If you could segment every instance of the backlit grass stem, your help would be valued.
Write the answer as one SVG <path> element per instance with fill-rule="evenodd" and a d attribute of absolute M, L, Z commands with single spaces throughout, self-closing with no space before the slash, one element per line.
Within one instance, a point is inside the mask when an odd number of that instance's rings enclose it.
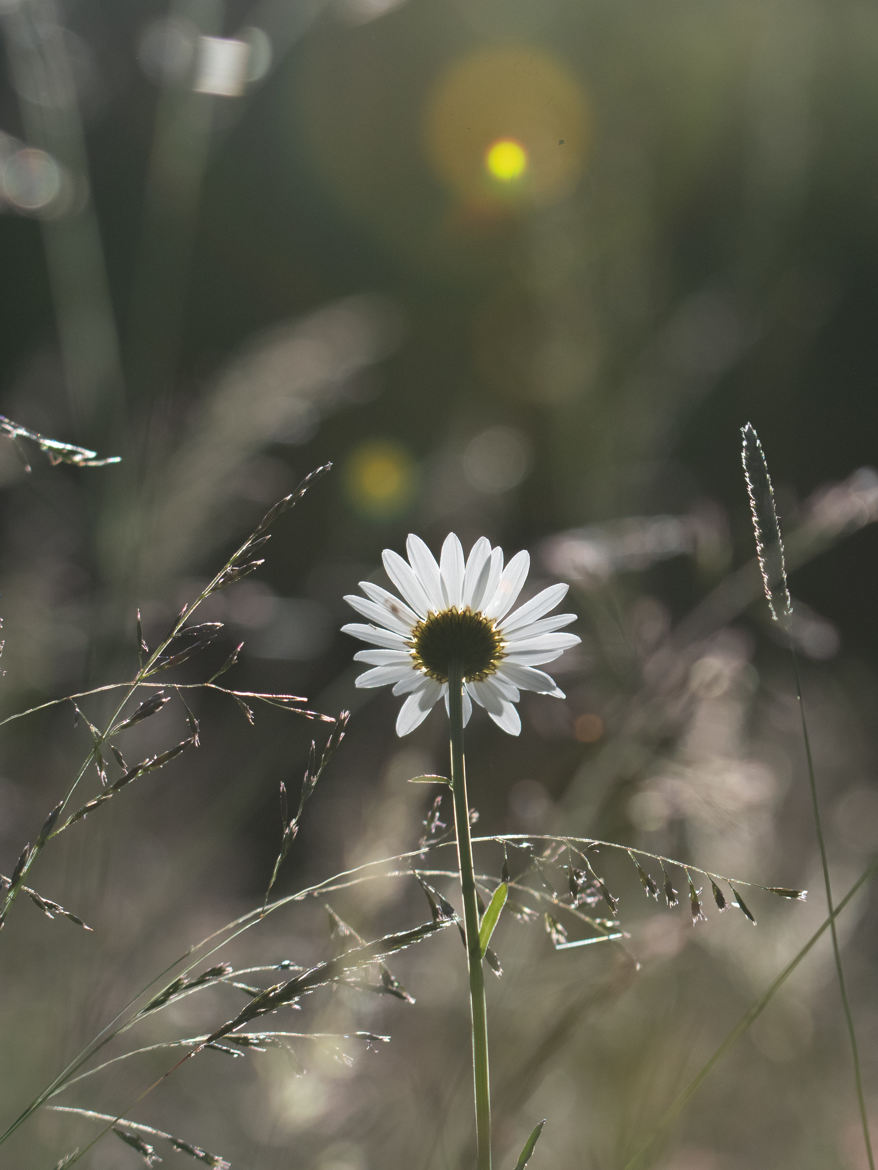
<path fill-rule="evenodd" d="M 810 738 L 808 730 L 798 660 L 794 645 L 790 640 L 790 650 L 794 668 L 797 704 L 799 709 L 813 814 L 823 877 L 833 953 L 840 996 L 851 1053 L 854 1079 L 866 1158 L 870 1170 L 875 1170 L 875 1163 L 864 1091 L 859 1050 L 853 1013 L 848 994 L 836 924 L 836 911 L 833 897 L 828 857 L 824 838 Z"/>
<path fill-rule="evenodd" d="M 472 1051 L 477 1141 L 477 1170 L 491 1170 L 491 1120 L 487 1020 L 483 962 L 479 934 L 479 915 L 474 874 L 466 784 L 463 733 L 462 687 L 463 682 L 461 663 L 451 663 L 448 681 L 451 773 L 457 846 L 467 954 L 472 1032 Z"/>

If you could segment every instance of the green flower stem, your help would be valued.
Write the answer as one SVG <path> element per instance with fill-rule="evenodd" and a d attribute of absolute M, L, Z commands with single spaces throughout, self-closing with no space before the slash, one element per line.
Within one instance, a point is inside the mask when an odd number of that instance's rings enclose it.
<path fill-rule="evenodd" d="M 479 937 L 479 915 L 473 865 L 464 757 L 462 695 L 462 671 L 459 663 L 453 663 L 448 673 L 451 775 L 468 967 L 472 1032 L 472 1046 L 477 1143 L 477 1170 L 491 1170 L 491 1118 L 486 1004 L 483 961 Z"/>

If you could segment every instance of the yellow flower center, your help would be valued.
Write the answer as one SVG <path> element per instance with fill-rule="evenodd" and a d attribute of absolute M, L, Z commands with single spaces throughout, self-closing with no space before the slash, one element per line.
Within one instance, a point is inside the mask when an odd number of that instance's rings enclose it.
<path fill-rule="evenodd" d="M 479 682 L 495 672 L 504 652 L 504 642 L 493 622 L 479 612 L 453 607 L 438 613 L 430 613 L 413 628 L 411 639 L 411 652 L 415 667 L 440 683 L 447 682 L 451 663 L 459 663 L 463 680 Z"/>

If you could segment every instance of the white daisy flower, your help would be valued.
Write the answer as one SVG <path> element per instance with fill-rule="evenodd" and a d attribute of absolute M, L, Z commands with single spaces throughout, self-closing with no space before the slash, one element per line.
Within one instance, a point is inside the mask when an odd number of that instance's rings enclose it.
<path fill-rule="evenodd" d="M 485 709 L 496 724 L 509 734 L 518 735 L 522 726 L 515 706 L 523 689 L 562 698 L 566 697 L 550 676 L 536 667 L 550 662 L 581 641 L 576 634 L 558 632 L 576 618 L 574 614 L 547 616 L 568 592 L 565 584 L 550 585 L 513 612 L 531 563 L 527 551 L 518 552 L 504 567 L 504 554 L 484 537 L 478 539 L 466 559 L 458 536 L 449 533 L 437 562 L 422 539 L 412 534 L 407 539 L 408 561 L 389 549 L 381 554 L 385 570 L 399 593 L 399 597 L 370 582 L 359 582 L 364 596 L 348 595 L 345 600 L 369 623 L 350 623 L 341 629 L 371 645 L 353 656 L 370 667 L 355 680 L 358 687 L 392 686 L 394 695 L 406 695 L 395 725 L 398 736 L 407 735 L 421 723 L 441 697 L 448 708 L 448 679 L 451 662 L 460 663 L 464 686 L 462 701 L 464 725 L 470 717 L 473 700 Z"/>

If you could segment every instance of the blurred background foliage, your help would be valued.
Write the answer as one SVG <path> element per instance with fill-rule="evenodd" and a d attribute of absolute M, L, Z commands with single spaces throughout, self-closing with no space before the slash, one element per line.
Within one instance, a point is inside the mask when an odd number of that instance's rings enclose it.
<path fill-rule="evenodd" d="M 433 794 L 406 778 L 446 768 L 440 717 L 402 743 L 392 738 L 393 698 L 355 690 L 343 597 L 413 530 L 436 546 L 448 530 L 534 553 L 533 580 L 568 579 L 583 646 L 558 664 L 567 703 L 525 695 L 520 743 L 475 718 L 467 735 L 472 794 L 484 833 L 558 831 L 625 842 L 748 880 L 814 890 L 805 907 L 753 896 L 758 929 L 732 912 L 699 925 L 643 899 L 634 873 L 603 852 L 596 862 L 620 897 L 626 942 L 555 953 L 544 931 L 504 920 L 495 939 L 507 972 L 490 987 L 499 1147 L 508 1166 L 538 1118 L 549 1117 L 533 1166 L 619 1167 L 650 1134 L 665 1107 L 824 916 L 790 663 L 761 602 L 738 453 L 738 427 L 751 419 L 767 450 L 789 541 L 798 646 L 837 892 L 841 895 L 876 849 L 876 513 L 878 216 L 878 10 L 867 0 L 760 2 L 529 0 L 0 1 L 4 57 L 0 98 L 0 410 L 18 424 L 122 459 L 106 469 L 51 468 L 38 452 L 0 445 L 5 714 L 134 674 L 136 608 L 153 643 L 274 501 L 327 459 L 335 468 L 276 528 L 263 571 L 212 599 L 204 616 L 225 623 L 224 640 L 174 677 L 199 682 L 244 640 L 229 686 L 300 693 L 319 711 L 354 710 L 348 736 L 317 789 L 278 888 L 287 893 L 361 861 L 414 848 Z M 203 746 L 142 781 L 44 853 L 33 882 L 96 926 L 91 936 L 18 903 L 0 941 L 1 1097 L 13 1115 L 129 997 L 191 943 L 260 901 L 278 848 L 277 782 L 296 792 L 315 725 L 269 709 L 250 727 L 228 699 L 194 693 Z M 392 1032 L 380 1053 L 305 1041 L 296 1055 L 202 1056 L 136 1106 L 136 1118 L 181 1134 L 251 1170 L 456 1169 L 465 1164 L 470 1118 L 463 952 L 449 930 L 392 964 L 418 1005 L 354 992 L 313 998 L 302 1030 Z M 692 1102 L 651 1164 L 681 1170 L 865 1166 L 830 954 L 821 944 Z M 0 789 L 0 858 L 7 874 L 88 753 L 89 736 L 66 705 L 6 725 Z M 861 897 L 841 923 L 871 1103 L 878 1088 L 874 899 Z M 237 962 L 310 961 L 328 950 L 325 911 L 297 905 L 241 941 Z M 424 900 L 410 879 L 347 889 L 332 904 L 367 938 L 424 918 Z M 48 1114 L 17 1137 L 8 1166 L 48 1166 L 94 1127 Z M 169 1064 L 162 1055 L 82 1090 L 66 1102 L 121 1111 Z M 181 707 L 175 704 L 126 734 L 130 755 L 159 751 L 187 735 Z M 112 1135 L 85 1158 L 97 1170 L 139 1162 Z M 111 707 L 101 696 L 82 703 L 96 723 Z M 502 858 L 488 848 L 480 865 L 496 877 Z"/>

